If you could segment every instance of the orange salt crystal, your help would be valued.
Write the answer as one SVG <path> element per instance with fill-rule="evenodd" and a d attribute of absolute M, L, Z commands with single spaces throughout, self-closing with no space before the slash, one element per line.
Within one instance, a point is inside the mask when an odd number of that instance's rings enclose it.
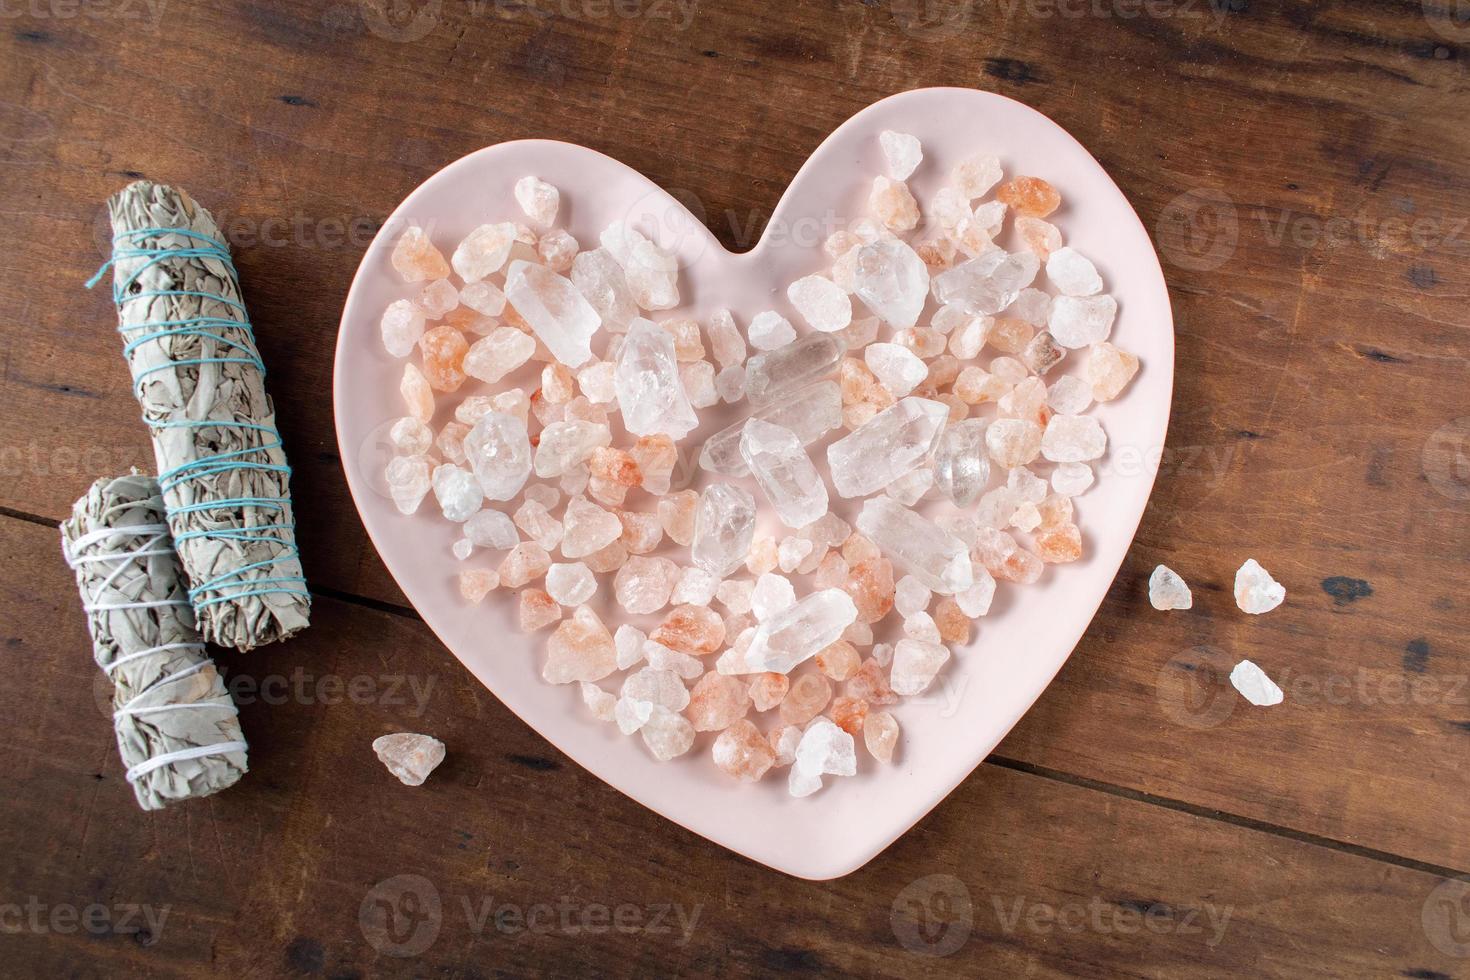
<path fill-rule="evenodd" d="M 391 255 L 392 265 L 406 281 L 411 282 L 443 279 L 450 274 L 450 266 L 442 254 L 432 243 L 422 228 L 409 227 L 398 240 Z"/>
<path fill-rule="evenodd" d="M 840 681 L 846 680 L 856 672 L 860 664 L 861 658 L 855 646 L 846 640 L 838 640 L 816 654 L 815 661 L 820 671 L 833 680 Z"/>
<path fill-rule="evenodd" d="M 1044 563 L 1066 563 L 1078 560 L 1082 554 L 1082 547 L 1080 530 L 1075 524 L 1066 523 L 1058 526 L 1046 529 L 1036 535 L 1035 540 L 1036 554 Z"/>
<path fill-rule="evenodd" d="M 435 403 L 432 388 L 422 372 L 412 364 L 406 364 L 400 385 L 400 392 L 406 405 L 408 414 L 421 422 L 427 423 L 433 418 Z"/>
<path fill-rule="evenodd" d="M 751 682 L 749 692 L 753 703 L 757 711 L 763 712 L 779 704 L 788 692 L 791 680 L 785 675 L 772 672 L 766 672 L 757 675 Z"/>
<path fill-rule="evenodd" d="M 661 624 L 653 630 L 649 638 L 672 649 L 698 656 L 708 655 L 718 651 L 725 637 L 724 622 L 718 614 L 706 607 L 690 605 L 681 605 L 672 609 Z"/>
<path fill-rule="evenodd" d="M 845 693 L 849 698 L 862 699 L 871 704 L 883 705 L 897 703 L 898 697 L 894 693 L 882 668 L 875 659 L 867 659 L 854 676 L 846 683 Z"/>
<path fill-rule="evenodd" d="M 862 561 L 853 567 L 844 589 L 852 598 L 857 610 L 857 621 L 864 623 L 872 623 L 882 619 L 892 609 L 895 599 L 895 584 L 891 562 L 879 557 Z"/>
<path fill-rule="evenodd" d="M 468 349 L 468 342 L 460 331 L 451 326 L 441 325 L 425 333 L 419 341 L 423 355 L 424 375 L 430 385 L 436 390 L 446 392 L 456 391 L 466 379 L 463 362 Z"/>
<path fill-rule="evenodd" d="M 689 703 L 684 712 L 696 731 L 717 731 L 725 729 L 742 719 L 748 711 L 750 702 L 746 684 L 736 677 L 710 671 L 702 676 L 691 691 Z"/>
<path fill-rule="evenodd" d="M 833 699 L 829 714 L 834 723 L 854 737 L 860 736 L 870 706 L 866 700 L 844 696 L 839 696 Z"/>
<path fill-rule="evenodd" d="M 640 468 L 632 455 L 622 450 L 608 447 L 598 447 L 593 450 L 588 462 L 589 470 L 592 477 L 625 487 L 637 487 L 643 482 Z"/>
<path fill-rule="evenodd" d="M 830 681 L 820 673 L 806 673 L 791 684 L 789 691 L 780 706 L 780 717 L 784 723 L 792 725 L 802 725 L 818 715 L 830 701 L 832 690 Z"/>
<path fill-rule="evenodd" d="M 541 589 L 529 588 L 519 592 L 519 604 L 518 615 L 520 629 L 524 632 L 534 632 L 552 624 L 561 619 L 562 614 L 560 605 Z"/>
<path fill-rule="evenodd" d="M 1021 215 L 1043 218 L 1055 211 L 1061 204 L 1061 196 L 1046 180 L 1028 176 L 1018 176 L 1000 187 L 996 192 L 996 198 L 1011 207 Z"/>
<path fill-rule="evenodd" d="M 712 748 L 713 761 L 718 768 L 729 775 L 746 782 L 757 782 L 776 762 L 776 754 L 771 744 L 750 721 L 742 719 L 737 721 L 717 737 Z"/>
<path fill-rule="evenodd" d="M 499 575 L 494 569 L 473 569 L 462 572 L 459 577 L 459 585 L 461 596 L 468 601 L 475 604 L 479 604 L 487 594 L 499 586 Z"/>
<path fill-rule="evenodd" d="M 939 600 L 934 609 L 933 618 L 943 641 L 949 643 L 965 644 L 969 642 L 970 636 L 971 620 L 960 608 L 954 598 L 946 596 Z"/>

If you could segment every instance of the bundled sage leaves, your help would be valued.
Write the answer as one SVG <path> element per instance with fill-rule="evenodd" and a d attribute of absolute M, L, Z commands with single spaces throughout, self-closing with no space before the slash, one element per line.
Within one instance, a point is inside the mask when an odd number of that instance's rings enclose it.
<path fill-rule="evenodd" d="M 242 651 L 289 636 L 308 624 L 310 602 L 297 550 L 286 459 L 264 383 L 265 369 L 256 348 L 230 252 L 212 216 L 183 191 L 150 181 L 137 181 L 108 201 L 113 232 L 113 296 L 135 392 L 150 428 L 167 520 L 187 578 L 200 632 L 206 641 Z"/>
<path fill-rule="evenodd" d="M 241 734 L 236 709 L 195 628 L 195 618 L 168 529 L 158 484 L 151 476 L 138 474 L 98 480 L 74 506 L 72 516 L 61 525 L 64 556 L 74 570 L 93 642 L 94 660 L 113 682 L 114 726 L 120 754 L 140 807 L 153 811 L 179 800 L 212 794 L 235 783 L 247 769 L 246 744 Z"/>

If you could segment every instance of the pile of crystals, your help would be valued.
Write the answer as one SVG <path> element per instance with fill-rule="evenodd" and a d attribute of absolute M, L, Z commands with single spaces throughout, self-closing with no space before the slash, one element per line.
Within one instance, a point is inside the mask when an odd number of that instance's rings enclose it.
<path fill-rule="evenodd" d="M 806 797 L 828 776 L 857 773 L 857 739 L 877 761 L 892 761 L 900 730 L 890 706 L 926 693 L 990 607 L 997 583 L 1034 584 L 1047 564 L 1078 561 L 1084 549 L 1072 499 L 1088 490 L 1108 439 L 1089 406 L 1118 397 L 1138 370 L 1138 359 L 1108 341 L 1117 309 L 1095 268 L 1048 220 L 1061 196 L 1038 177 L 1005 178 L 997 158 L 980 156 L 957 165 L 923 214 L 905 182 L 923 157 L 916 138 L 888 131 L 881 138 L 888 174 L 874 178 L 865 216 L 824 243 L 832 268 L 789 284 L 789 312 L 753 311 L 743 331 L 729 310 L 667 315 L 681 304 L 678 257 L 623 223 L 610 225 L 590 250 L 557 225 L 559 191 L 534 176 L 520 179 L 514 193 L 527 221 L 480 225 L 445 256 L 420 228 L 408 228 L 392 251 L 392 265 L 417 293 L 391 303 L 380 320 L 383 345 L 404 363 L 400 392 L 408 413 L 393 425 L 386 479 L 400 512 L 413 515 L 424 500 L 463 532 L 453 547 L 463 599 L 476 605 L 497 588 L 515 592 L 521 629 L 550 631 L 540 672 L 550 684 L 578 684 L 587 711 L 642 741 L 660 762 L 689 752 L 703 732 L 715 766 L 744 782 L 787 767 L 790 793 Z M 698 456 L 700 489 L 671 489 L 676 463 Z M 738 419 L 694 445 L 701 410 Z M 1017 251 L 995 244 L 1009 223 Z"/>

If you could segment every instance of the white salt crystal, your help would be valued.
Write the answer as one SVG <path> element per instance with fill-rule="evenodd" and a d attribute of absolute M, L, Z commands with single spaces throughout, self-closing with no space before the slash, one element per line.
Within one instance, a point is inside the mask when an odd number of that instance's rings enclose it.
<path fill-rule="evenodd" d="M 924 361 L 902 345 L 891 343 L 875 343 L 869 345 L 864 352 L 864 360 L 867 366 L 890 393 L 897 397 L 906 396 L 927 377 L 928 368 Z"/>
<path fill-rule="evenodd" d="M 764 311 L 753 318 L 748 329 L 748 338 L 752 346 L 760 350 L 774 350 L 791 343 L 796 339 L 795 329 L 785 317 L 773 311 Z"/>
<path fill-rule="evenodd" d="M 1054 462 L 1066 463 L 1085 462 L 1097 459 L 1105 453 L 1107 442 L 1106 434 L 1098 420 L 1091 416 L 1055 415 L 1050 419 L 1042 436 L 1041 445 L 1042 456 Z"/>
<path fill-rule="evenodd" d="M 908 179 L 922 160 L 922 147 L 920 141 L 912 135 L 889 130 L 880 133 L 879 139 L 889 176 L 895 180 L 903 181 Z"/>
<path fill-rule="evenodd" d="M 472 473 L 454 464 L 444 464 L 434 468 L 432 476 L 432 487 L 445 519 L 458 523 L 467 521 L 479 508 L 485 496 L 480 485 Z"/>
<path fill-rule="evenodd" d="M 746 372 L 743 366 L 738 364 L 723 368 L 715 377 L 715 387 L 720 399 L 728 404 L 732 404 L 742 399 L 745 393 Z"/>
<path fill-rule="evenodd" d="M 1102 291 L 1102 281 L 1093 263 L 1069 245 L 1051 252 L 1046 264 L 1047 275 L 1051 282 L 1064 296 L 1089 296 Z"/>
<path fill-rule="evenodd" d="M 985 442 L 986 421 L 978 419 L 968 419 L 947 425 L 941 434 L 935 450 L 934 476 L 935 486 L 960 507 L 970 507 L 983 491 L 990 477 L 990 462 Z"/>
<path fill-rule="evenodd" d="M 586 564 L 579 562 L 573 563 L 552 563 L 546 574 L 546 590 L 553 600 L 566 607 L 575 607 L 588 601 L 597 590 L 597 580 Z"/>
<path fill-rule="evenodd" d="M 788 429 L 753 417 L 744 424 L 741 440 L 741 454 L 757 483 L 775 508 L 783 523 L 792 528 L 802 528 L 828 512 L 828 499 L 826 486 L 795 433 Z"/>
<path fill-rule="evenodd" d="M 1049 331 L 1059 346 L 1072 349 L 1078 349 L 1105 340 L 1110 333 L 1117 309 L 1117 303 L 1109 294 L 1083 297 L 1061 296 L 1054 301 L 1047 323 Z"/>
<path fill-rule="evenodd" d="M 706 487 L 700 497 L 695 514 L 694 538 L 691 548 L 691 556 L 694 563 L 711 574 L 723 578 L 733 573 L 745 560 L 754 537 L 756 510 L 754 498 L 745 490 L 729 484 L 717 483 Z"/>
<path fill-rule="evenodd" d="M 935 298 L 942 304 L 953 304 L 972 314 L 989 315 L 1002 311 L 1016 299 L 1022 289 L 1032 282 L 1039 268 L 1039 259 L 1032 252 L 1006 253 L 1003 249 L 992 247 L 973 258 L 942 273 L 933 279 L 932 288 Z"/>
<path fill-rule="evenodd" d="M 814 546 L 812 541 L 795 536 L 789 536 L 782 540 L 778 548 L 778 566 L 782 572 L 789 574 L 797 571 L 809 555 L 813 552 Z"/>
<path fill-rule="evenodd" d="M 627 670 L 644 658 L 644 647 L 647 637 L 644 632 L 629 624 L 620 625 L 614 635 L 616 654 L 616 665 L 619 670 Z"/>
<path fill-rule="evenodd" d="M 675 605 L 684 604 L 707 606 L 713 599 L 720 584 L 720 579 L 704 570 L 693 566 L 682 569 L 671 599 Z"/>
<path fill-rule="evenodd" d="M 1186 582 L 1175 572 L 1161 563 L 1153 570 L 1148 583 L 1150 605 L 1159 610 L 1186 609 L 1192 608 L 1192 593 Z"/>
<path fill-rule="evenodd" d="M 950 596 L 972 586 L 972 572 L 968 549 L 965 544 L 922 516 L 886 497 L 874 497 L 865 501 L 857 520 L 857 528 L 887 556 L 914 576 L 928 589 Z"/>
<path fill-rule="evenodd" d="M 600 326 L 601 317 L 570 281 L 546 268 L 521 260 L 513 260 L 508 269 L 505 291 L 508 302 L 531 327 L 533 331 L 557 360 L 571 368 L 579 367 L 591 358 L 590 340 Z"/>
<path fill-rule="evenodd" d="M 746 347 L 745 342 L 729 310 L 720 308 L 711 315 L 706 327 L 706 331 L 710 339 L 713 356 L 720 368 L 728 368 L 742 364 L 746 357 Z"/>
<path fill-rule="evenodd" d="M 758 621 L 763 621 L 789 607 L 795 603 L 795 591 L 790 581 L 783 576 L 772 573 L 763 573 L 758 578 L 749 596 L 750 609 Z"/>
<path fill-rule="evenodd" d="M 993 577 L 982 567 L 977 564 L 972 564 L 973 585 L 955 595 L 956 602 L 963 613 L 972 619 L 982 617 L 988 613 L 995 593 L 996 583 Z"/>
<path fill-rule="evenodd" d="M 854 294 L 878 317 L 895 329 L 906 329 L 914 326 L 925 305 L 930 283 L 929 269 L 913 249 L 899 239 L 884 239 L 854 250 L 853 256 L 852 285 Z"/>
<path fill-rule="evenodd" d="M 534 176 L 526 176 L 519 179 L 514 186 L 514 196 L 519 206 L 532 223 L 543 228 L 548 227 L 554 223 L 559 207 L 559 193 L 556 187 Z"/>
<path fill-rule="evenodd" d="M 1075 375 L 1063 375 L 1055 380 L 1049 387 L 1047 397 L 1047 405 L 1058 413 L 1064 415 L 1079 415 L 1093 403 L 1092 386 Z"/>
<path fill-rule="evenodd" d="M 785 395 L 803 388 L 829 373 L 839 362 L 844 352 L 841 344 L 833 337 L 823 334 L 811 334 L 775 350 L 755 355 L 746 364 L 746 393 L 752 407 L 761 408 L 783 399 Z"/>
<path fill-rule="evenodd" d="M 502 512 L 492 509 L 483 509 L 474 514 L 466 523 L 464 528 L 467 539 L 477 546 L 497 550 L 506 550 L 514 547 L 519 539 L 516 529 L 509 516 Z"/>
<path fill-rule="evenodd" d="M 827 589 L 812 593 L 799 601 L 771 615 L 758 626 L 743 659 L 744 669 L 735 672 L 748 673 L 767 671 L 785 674 L 841 637 L 845 628 L 857 618 L 856 606 L 846 592 L 836 589 Z"/>
<path fill-rule="evenodd" d="M 594 250 L 580 252 L 573 261 L 570 276 L 572 282 L 601 317 L 603 328 L 615 334 L 622 334 L 638 313 L 638 307 L 628 286 L 626 275 L 610 251 L 603 247 Z"/>
<path fill-rule="evenodd" d="M 939 671 L 950 658 L 950 650 L 941 644 L 906 638 L 895 645 L 889 680 L 894 693 L 905 696 L 919 695 L 928 688 Z"/>
<path fill-rule="evenodd" d="M 1261 614 L 1276 608 L 1285 600 L 1285 589 L 1253 558 L 1247 560 L 1236 573 L 1234 591 L 1236 603 L 1244 611 L 1251 614 Z"/>
<path fill-rule="evenodd" d="M 405 357 L 412 353 L 425 329 L 425 314 L 407 300 L 397 300 L 387 307 L 380 321 L 381 336 L 385 348 L 395 357 Z"/>
<path fill-rule="evenodd" d="M 446 752 L 444 743 L 433 737 L 416 733 L 397 733 L 381 736 L 373 741 L 372 748 L 379 759 L 391 773 L 405 785 L 414 786 L 422 785 L 428 776 L 444 759 Z"/>
<path fill-rule="evenodd" d="M 1258 706 L 1270 706 L 1281 703 L 1284 699 L 1284 695 L 1280 687 L 1276 684 L 1255 664 L 1249 660 L 1243 660 L 1233 668 L 1230 677 L 1232 685 L 1252 704 Z"/>
<path fill-rule="evenodd" d="M 861 497 L 875 492 L 914 469 L 928 454 L 948 418 L 949 410 L 944 403 L 908 396 L 874 416 L 849 434 L 828 446 L 827 455 L 835 489 L 841 497 Z"/>
<path fill-rule="evenodd" d="M 1077 496 L 1083 493 L 1093 484 L 1095 478 L 1092 468 L 1088 463 L 1060 463 L 1052 473 L 1051 484 L 1054 491 L 1063 496 L 1070 497 Z"/>
<path fill-rule="evenodd" d="M 615 377 L 617 397 L 624 423 L 629 431 L 637 435 L 666 434 L 677 441 L 698 425 L 698 419 L 685 391 L 678 367 L 672 334 L 644 318 L 636 318 L 630 327 L 618 356 Z"/>
<path fill-rule="evenodd" d="M 450 262 L 455 272 L 467 284 L 479 281 L 501 269 L 508 258 L 518 232 L 513 223 L 504 223 L 480 225 L 464 238 L 452 254 Z"/>
<path fill-rule="evenodd" d="M 992 155 L 977 155 L 966 160 L 955 167 L 951 176 L 955 187 L 964 198 L 971 199 L 981 197 L 994 187 L 1003 177 L 1003 171 L 999 159 Z"/>
<path fill-rule="evenodd" d="M 579 683 L 581 696 L 584 704 L 598 721 L 611 721 L 615 719 L 616 706 L 618 699 L 594 683 L 583 681 Z"/>
<path fill-rule="evenodd" d="M 847 294 L 829 279 L 818 275 L 811 275 L 795 281 L 787 288 L 787 298 L 810 326 L 819 331 L 830 332 L 841 330 L 849 324 L 852 318 L 851 302 Z"/>
<path fill-rule="evenodd" d="M 895 605 L 900 615 L 906 618 L 927 609 L 932 596 L 931 590 L 915 577 L 911 575 L 905 575 L 896 582 Z"/>
<path fill-rule="evenodd" d="M 622 533 L 622 524 L 616 515 L 581 497 L 575 497 L 568 502 L 564 518 L 564 534 L 561 546 L 563 555 L 568 558 L 580 558 L 595 553 L 618 539 Z"/>

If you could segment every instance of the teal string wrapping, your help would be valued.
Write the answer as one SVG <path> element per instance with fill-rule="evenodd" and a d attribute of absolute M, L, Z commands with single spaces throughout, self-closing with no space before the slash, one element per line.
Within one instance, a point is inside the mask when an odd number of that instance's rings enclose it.
<path fill-rule="evenodd" d="M 290 470 L 264 382 L 266 368 L 258 352 L 230 252 L 210 214 L 182 191 L 148 181 L 137 181 L 109 200 L 114 236 L 112 257 L 87 286 L 94 286 L 110 267 L 123 350 L 153 443 L 168 524 L 190 585 L 188 593 L 206 641 L 243 650 L 283 638 L 308 625 L 310 601 L 297 547 L 289 484 Z"/>

